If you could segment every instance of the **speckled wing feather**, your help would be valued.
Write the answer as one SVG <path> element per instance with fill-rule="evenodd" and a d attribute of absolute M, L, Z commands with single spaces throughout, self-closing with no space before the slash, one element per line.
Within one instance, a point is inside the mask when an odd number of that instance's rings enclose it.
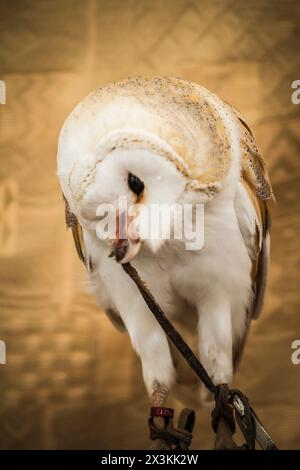
<path fill-rule="evenodd" d="M 253 187 L 256 197 L 260 200 L 265 201 L 274 200 L 274 196 L 264 160 L 259 152 L 253 135 L 249 127 L 238 111 L 234 110 L 240 124 L 241 136 L 241 152 L 242 172 L 242 176 L 249 186 Z"/>
<path fill-rule="evenodd" d="M 256 251 L 253 261 L 252 277 L 253 281 L 254 296 L 254 300 L 251 311 L 251 318 L 258 318 L 262 305 L 266 281 L 267 269 L 269 254 L 268 240 L 271 222 L 269 208 L 269 202 L 274 200 L 274 196 L 266 168 L 263 158 L 258 151 L 252 132 L 240 115 L 237 113 L 239 121 L 241 124 L 241 144 L 242 166 L 242 174 L 243 184 L 247 191 L 255 210 L 257 217 L 256 221 L 257 225 L 257 234 L 254 247 Z"/>
<path fill-rule="evenodd" d="M 274 196 L 263 158 L 258 151 L 254 137 L 249 127 L 238 111 L 233 110 L 238 120 L 241 134 L 240 142 L 241 150 L 241 182 L 237 197 L 238 200 L 236 206 L 238 219 L 240 224 L 241 232 L 252 263 L 252 280 L 253 298 L 248 308 L 247 325 L 244 336 L 234 346 L 233 356 L 234 362 L 235 369 L 239 362 L 247 336 L 251 319 L 256 319 L 261 313 L 265 291 L 267 276 L 269 257 L 269 234 L 271 222 L 269 207 L 270 201 L 274 201 Z M 246 225 L 243 220 L 243 203 L 240 202 L 244 197 L 252 206 L 253 221 L 248 220 Z"/>

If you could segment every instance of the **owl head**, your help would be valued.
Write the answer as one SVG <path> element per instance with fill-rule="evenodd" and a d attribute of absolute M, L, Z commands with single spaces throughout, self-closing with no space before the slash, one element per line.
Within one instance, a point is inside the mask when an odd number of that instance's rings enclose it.
<path fill-rule="evenodd" d="M 112 84 L 95 91 L 79 104 L 68 118 L 60 134 L 58 150 L 58 171 L 63 191 L 72 211 L 84 229 L 94 234 L 99 243 L 106 243 L 117 260 L 122 263 L 128 262 L 138 253 L 142 246 L 156 252 L 174 231 L 174 213 L 186 204 L 204 204 L 216 197 L 225 186 L 232 164 L 227 135 L 218 111 L 211 103 L 209 92 L 195 84 L 181 80 L 157 77 L 153 79 L 135 78 Z M 113 234 L 107 226 L 110 222 L 113 227 Z M 169 207 L 169 217 L 165 214 Z"/>

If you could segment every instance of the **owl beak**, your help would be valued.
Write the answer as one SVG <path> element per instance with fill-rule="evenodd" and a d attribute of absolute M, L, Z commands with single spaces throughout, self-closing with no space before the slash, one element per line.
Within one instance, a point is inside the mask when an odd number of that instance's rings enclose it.
<path fill-rule="evenodd" d="M 117 218 L 117 226 L 116 239 L 113 245 L 112 250 L 109 257 L 114 257 L 119 264 L 124 264 L 132 260 L 138 253 L 140 249 L 141 245 L 141 241 L 139 235 L 134 228 L 133 218 L 123 214 L 119 214 Z"/>
<path fill-rule="evenodd" d="M 140 249 L 141 243 L 140 241 L 123 240 L 119 240 L 114 243 L 114 244 L 111 252 L 109 256 L 115 258 L 118 263 L 123 264 L 124 264 L 131 261 L 138 253 Z"/>

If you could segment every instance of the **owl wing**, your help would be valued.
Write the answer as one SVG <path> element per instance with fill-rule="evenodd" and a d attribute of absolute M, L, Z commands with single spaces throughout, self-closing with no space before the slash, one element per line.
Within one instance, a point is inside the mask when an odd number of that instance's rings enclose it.
<path fill-rule="evenodd" d="M 87 254 L 87 251 L 84 246 L 83 231 L 81 226 L 76 216 L 72 212 L 65 196 L 63 194 L 63 198 L 65 205 L 65 219 L 67 228 L 71 228 L 74 242 L 77 253 L 80 260 L 85 266 L 88 271 L 92 273 L 93 269 L 91 260 Z M 122 332 L 126 330 L 126 328 L 118 312 L 112 309 L 106 309 L 105 312 L 107 316 L 111 322 L 117 330 Z"/>
<path fill-rule="evenodd" d="M 269 257 L 270 230 L 271 222 L 269 208 L 269 204 L 274 198 L 272 189 L 263 158 L 259 153 L 251 130 L 238 112 L 234 110 L 236 116 L 240 127 L 241 137 L 240 143 L 241 149 L 241 179 L 239 183 L 235 201 L 235 208 L 242 236 L 250 258 L 252 265 L 251 275 L 252 279 L 252 290 L 253 294 L 248 306 L 247 317 L 247 323 L 244 335 L 234 346 L 234 364 L 236 368 L 241 356 L 251 320 L 258 318 L 262 309 L 267 277 Z"/>

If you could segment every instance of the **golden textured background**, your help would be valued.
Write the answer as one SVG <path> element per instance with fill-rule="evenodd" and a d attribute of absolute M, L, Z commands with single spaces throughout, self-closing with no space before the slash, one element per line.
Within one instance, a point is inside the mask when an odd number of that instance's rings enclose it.
<path fill-rule="evenodd" d="M 65 230 L 60 190 L 56 176 L 56 148 L 59 129 L 67 115 L 78 101 L 94 88 L 109 81 L 132 75 L 173 75 L 199 82 L 237 107 L 249 121 L 268 164 L 277 200 L 274 210 L 272 260 L 268 293 L 263 316 L 253 326 L 244 357 L 235 382 L 251 399 L 255 408 L 278 445 L 283 448 L 300 448 L 300 367 L 291 363 L 291 342 L 300 337 L 299 286 L 299 193 L 300 107 L 291 103 L 291 82 L 299 77 L 300 1 L 264 0 L 139 0 L 0 0 L 0 79 L 5 80 L 7 88 L 7 104 L 0 106 L 0 186 L 0 338 L 7 343 L 7 365 L 0 365 L 0 448 L 145 448 L 147 444 L 147 402 L 138 361 L 132 351 L 127 336 L 116 332 L 82 287 L 82 269 L 76 257 L 69 233 Z M 197 429 L 193 448 L 211 448 L 212 436 L 209 427 L 209 411 L 200 407 L 198 411 Z M 193 383 L 184 403 L 191 405 L 197 392 Z"/>

